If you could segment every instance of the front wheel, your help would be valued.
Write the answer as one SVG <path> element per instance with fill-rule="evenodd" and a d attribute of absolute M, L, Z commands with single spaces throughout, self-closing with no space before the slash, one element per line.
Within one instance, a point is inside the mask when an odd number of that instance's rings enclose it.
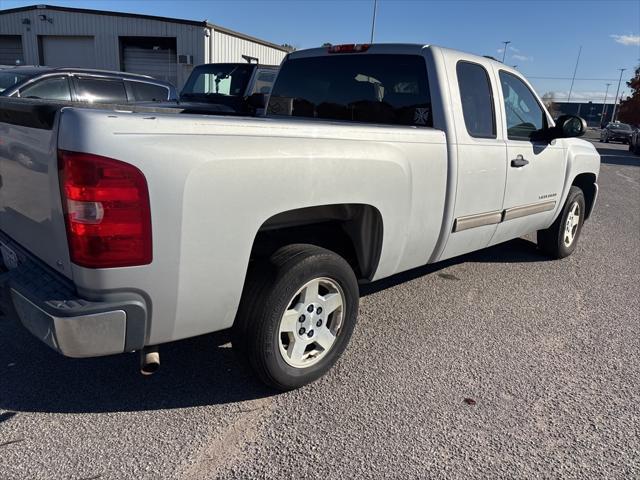
<path fill-rule="evenodd" d="M 585 217 L 586 207 L 584 195 L 581 189 L 576 186 L 572 186 L 562 211 L 554 223 L 548 229 L 537 231 L 537 238 L 538 246 L 546 253 L 554 258 L 560 259 L 568 256 L 575 250 Z"/>
<path fill-rule="evenodd" d="M 252 368 L 264 383 L 279 390 L 289 390 L 301 387 L 318 379 L 329 370 L 345 350 L 355 326 L 358 309 L 359 293 L 356 277 L 350 265 L 340 256 L 326 249 L 306 244 L 296 244 L 281 248 L 268 259 L 259 263 L 251 268 L 232 335 L 234 347 L 247 357 Z"/>

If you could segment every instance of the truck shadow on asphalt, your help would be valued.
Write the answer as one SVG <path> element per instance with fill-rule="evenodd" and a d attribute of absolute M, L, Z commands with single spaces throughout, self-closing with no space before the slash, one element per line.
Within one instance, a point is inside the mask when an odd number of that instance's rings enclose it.
<path fill-rule="evenodd" d="M 148 377 L 141 376 L 138 371 L 138 357 L 136 353 L 89 359 L 71 359 L 62 357 L 37 340 L 22 327 L 13 314 L 0 316 L 0 408 L 14 413 L 27 412 L 72 413 L 129 412 L 223 404 L 271 396 L 276 393 L 259 383 L 230 347 L 230 336 L 228 332 L 221 332 L 163 345 L 161 349 L 162 366 L 155 375 Z M 549 261 L 536 248 L 535 243 L 521 238 L 457 258 L 405 272 L 361 287 L 361 296 L 369 295 L 425 275 L 435 273 L 453 265 L 468 262 L 530 262 Z M 454 277 L 441 272 L 443 278 Z"/>
<path fill-rule="evenodd" d="M 413 269 L 369 284 L 360 285 L 360 296 L 367 296 L 429 274 L 435 273 L 454 265 L 470 262 L 505 263 L 518 263 L 550 261 L 550 259 L 537 249 L 537 244 L 522 237 L 511 241 L 440 262 Z M 448 279 L 456 280 L 458 278 L 442 272 L 441 277 Z"/>

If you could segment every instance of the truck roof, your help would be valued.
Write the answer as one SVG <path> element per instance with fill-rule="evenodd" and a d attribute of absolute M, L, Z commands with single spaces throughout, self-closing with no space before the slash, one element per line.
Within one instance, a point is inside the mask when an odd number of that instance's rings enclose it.
<path fill-rule="evenodd" d="M 90 74 L 101 74 L 122 77 L 120 78 L 141 79 L 163 82 L 150 76 L 126 72 L 97 69 L 66 67 L 36 66 L 2 66 L 2 67 L 23 75 L 32 76 L 48 73 L 57 72 L 81 73 Z"/>
<path fill-rule="evenodd" d="M 367 46 L 365 51 L 350 53 L 342 53 L 347 55 L 370 54 L 393 54 L 420 55 L 424 49 L 430 49 L 439 50 L 444 56 L 464 57 L 485 65 L 492 64 L 502 70 L 513 73 L 521 77 L 522 74 L 510 66 L 503 63 L 490 56 L 484 56 L 431 44 L 401 43 L 377 43 L 373 44 L 352 44 L 355 46 Z M 299 50 L 288 54 L 287 58 L 291 59 L 316 57 L 334 55 L 328 52 L 331 47 L 317 47 L 308 49 Z M 334 45 L 332 47 L 337 47 L 341 45 Z"/>
<path fill-rule="evenodd" d="M 494 62 L 502 67 L 507 67 L 506 65 L 492 57 L 479 55 L 471 53 L 430 44 L 402 43 L 376 43 L 372 44 L 353 44 L 356 45 L 366 45 L 367 49 L 363 52 L 357 52 L 364 54 L 370 53 L 383 54 L 413 54 L 420 55 L 423 49 L 433 48 L 438 49 L 445 54 L 472 56 L 477 58 L 478 60 Z M 329 55 L 329 50 L 331 47 L 318 47 L 295 51 L 287 55 L 290 59 Z M 333 45 L 333 48 L 341 45 Z"/>

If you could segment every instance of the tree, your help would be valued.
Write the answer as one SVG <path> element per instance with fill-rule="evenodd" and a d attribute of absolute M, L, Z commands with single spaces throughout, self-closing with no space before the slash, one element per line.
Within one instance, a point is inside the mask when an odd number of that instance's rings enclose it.
<path fill-rule="evenodd" d="M 297 49 L 295 46 L 285 43 L 281 45 L 281 46 L 287 49 L 291 52 L 296 51 Z"/>
<path fill-rule="evenodd" d="M 635 76 L 625 83 L 631 90 L 631 95 L 621 102 L 619 107 L 619 111 L 617 118 L 622 122 L 636 125 L 640 125 L 640 64 L 635 70 Z"/>

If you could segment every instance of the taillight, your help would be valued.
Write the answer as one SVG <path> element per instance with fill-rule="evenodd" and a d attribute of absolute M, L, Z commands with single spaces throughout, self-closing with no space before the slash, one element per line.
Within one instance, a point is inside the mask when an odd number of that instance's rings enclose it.
<path fill-rule="evenodd" d="M 371 44 L 344 44 L 340 45 L 336 45 L 328 47 L 328 53 L 355 53 L 366 52 L 369 48 Z"/>
<path fill-rule="evenodd" d="M 72 262 L 78 265 L 91 268 L 106 268 L 142 265 L 150 263 L 152 259 L 152 242 L 149 198 L 146 180 L 141 171 L 132 165 L 113 159 L 91 154 L 65 151 L 59 150 L 58 155 L 59 178 L 70 252 Z"/>

